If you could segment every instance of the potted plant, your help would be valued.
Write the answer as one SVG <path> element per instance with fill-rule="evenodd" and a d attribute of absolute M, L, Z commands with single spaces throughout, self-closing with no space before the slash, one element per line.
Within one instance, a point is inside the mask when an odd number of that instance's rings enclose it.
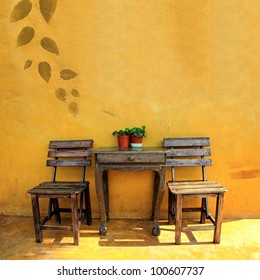
<path fill-rule="evenodd" d="M 130 143 L 131 147 L 142 147 L 143 137 L 145 137 L 147 136 L 146 127 L 144 125 L 141 127 L 135 127 L 131 129 L 130 130 Z"/>
<path fill-rule="evenodd" d="M 130 129 L 128 128 L 123 129 L 125 130 L 120 129 L 122 130 L 115 130 L 112 134 L 112 135 L 117 136 L 118 142 L 118 146 L 119 148 L 123 148 L 124 149 L 129 147 L 129 145 Z"/>

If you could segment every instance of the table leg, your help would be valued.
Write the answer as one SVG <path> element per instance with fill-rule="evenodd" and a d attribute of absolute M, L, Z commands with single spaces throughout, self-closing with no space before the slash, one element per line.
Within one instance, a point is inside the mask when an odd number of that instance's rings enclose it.
<path fill-rule="evenodd" d="M 104 195 L 105 205 L 106 217 L 106 221 L 110 220 L 109 219 L 109 195 L 108 178 L 108 170 L 104 170 L 102 175 L 103 177 L 103 183 Z"/>
<path fill-rule="evenodd" d="M 166 166 L 160 166 L 159 171 L 155 171 L 159 173 L 156 176 L 160 175 L 159 176 L 159 181 L 157 176 L 158 185 L 155 203 L 154 220 L 154 224 L 152 232 L 152 235 L 157 236 L 161 235 L 160 234 L 159 219 L 159 215 L 162 202 L 165 190 L 165 186 L 166 170 Z"/>
<path fill-rule="evenodd" d="M 154 172 L 155 177 L 154 178 L 154 187 L 153 196 L 152 209 L 152 213 L 151 220 L 154 220 L 154 216 L 156 204 L 157 197 L 158 195 L 159 185 L 160 179 L 159 172 Z"/>
<path fill-rule="evenodd" d="M 107 231 L 106 224 L 106 211 L 105 198 L 104 185 L 104 181 L 103 172 L 105 171 L 104 168 L 96 164 L 95 169 L 96 190 L 96 193 L 99 206 L 100 210 L 101 220 L 101 222 L 99 230 L 99 234 L 102 235 L 106 235 Z"/>

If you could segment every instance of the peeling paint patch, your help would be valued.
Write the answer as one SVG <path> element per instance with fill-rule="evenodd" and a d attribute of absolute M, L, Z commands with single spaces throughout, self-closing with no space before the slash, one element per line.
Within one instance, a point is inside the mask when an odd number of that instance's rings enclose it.
<path fill-rule="evenodd" d="M 242 170 L 236 171 L 231 173 L 231 178 L 234 179 L 248 179 L 255 178 L 260 176 L 260 169 L 251 169 L 247 170 Z"/>

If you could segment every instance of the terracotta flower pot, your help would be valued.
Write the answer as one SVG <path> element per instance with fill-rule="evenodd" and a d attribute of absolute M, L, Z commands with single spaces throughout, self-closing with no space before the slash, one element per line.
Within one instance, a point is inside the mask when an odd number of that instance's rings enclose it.
<path fill-rule="evenodd" d="M 129 135 L 125 135 L 127 136 L 118 136 L 118 147 L 121 148 L 128 148 L 129 146 Z"/>
<path fill-rule="evenodd" d="M 133 134 L 131 134 L 131 138 L 130 141 L 131 147 L 142 147 L 143 136 L 136 136 Z"/>

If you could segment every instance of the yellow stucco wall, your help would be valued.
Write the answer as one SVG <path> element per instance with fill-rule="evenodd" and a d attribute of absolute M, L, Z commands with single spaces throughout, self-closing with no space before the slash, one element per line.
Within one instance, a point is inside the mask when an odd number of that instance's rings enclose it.
<path fill-rule="evenodd" d="M 31 215 L 31 204 L 27 190 L 43 180 L 50 178 L 51 170 L 45 167 L 48 141 L 52 139 L 95 139 L 94 147 L 116 146 L 116 138 L 111 135 L 114 129 L 143 125 L 147 126 L 148 136 L 144 142 L 145 147 L 161 145 L 163 137 L 211 136 L 213 156 L 213 165 L 210 169 L 208 177 L 222 182 L 229 190 L 225 198 L 225 218 L 260 217 L 259 121 L 260 57 L 260 2 L 255 0 L 195 0 L 60 0 L 53 15 L 48 23 L 43 19 L 38 0 L 30 0 L 32 8 L 29 14 L 21 20 L 10 22 L 11 13 L 19 0 L 1 0 L 0 19 L 0 53 L 1 57 L 0 74 L 1 155 L 0 172 L 0 214 Z M 148 171 L 136 174 L 122 173 L 113 171 L 110 177 L 111 216 L 146 217 L 150 216 L 152 173 Z M 93 166 L 88 174 L 91 185 L 92 210 L 95 217 L 99 214 L 95 193 Z M 48 51 L 41 46 L 40 40 L 46 36 L 56 43 L 59 54 Z M 38 72 L 39 62 L 48 62 L 52 70 L 47 83 Z M 34 28 L 34 36 L 28 44 L 21 45 L 29 35 L 23 35 L 18 39 L 20 31 L 27 26 Z M 64 69 L 70 69 L 79 75 L 67 80 L 60 78 L 60 71 Z M 166 216 L 167 196 L 165 196 L 162 207 L 162 216 Z M 27 60 L 32 60 L 31 66 L 23 69 Z"/>

